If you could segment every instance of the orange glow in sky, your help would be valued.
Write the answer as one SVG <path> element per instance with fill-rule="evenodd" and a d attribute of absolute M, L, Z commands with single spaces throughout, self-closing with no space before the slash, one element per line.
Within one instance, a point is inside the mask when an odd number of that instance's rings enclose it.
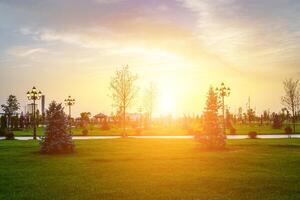
<path fill-rule="evenodd" d="M 232 88 L 232 94 L 226 101 L 232 112 L 237 111 L 238 107 L 244 107 L 250 95 L 257 112 L 269 108 L 277 112 L 281 109 L 280 98 L 282 94 L 282 81 L 287 77 L 300 77 L 299 41 L 300 25 L 295 22 L 299 14 L 292 4 L 277 0 L 272 1 L 272 6 L 262 3 L 252 4 L 248 1 L 200 1 L 188 0 L 156 1 L 116 0 L 112 1 L 100 0 L 85 1 L 73 0 L 70 10 L 64 10 L 69 1 L 63 1 L 58 4 L 46 1 L 42 4 L 0 2 L 0 19 L 2 20 L 0 30 L 0 78 L 3 83 L 0 88 L 0 98 L 1 104 L 11 92 L 18 97 L 22 106 L 26 105 L 26 92 L 34 85 L 46 95 L 47 104 L 52 100 L 62 102 L 69 94 L 77 100 L 73 110 L 75 114 L 86 111 L 96 114 L 100 112 L 110 113 L 112 109 L 109 94 L 109 81 L 115 70 L 124 65 L 129 65 L 131 71 L 138 74 L 140 91 L 152 82 L 157 86 L 159 94 L 154 112 L 156 115 L 175 114 L 202 113 L 206 94 L 210 85 L 218 86 L 222 81 Z M 131 106 L 131 112 L 136 112 L 142 103 L 142 94 L 138 94 L 136 106 Z"/>

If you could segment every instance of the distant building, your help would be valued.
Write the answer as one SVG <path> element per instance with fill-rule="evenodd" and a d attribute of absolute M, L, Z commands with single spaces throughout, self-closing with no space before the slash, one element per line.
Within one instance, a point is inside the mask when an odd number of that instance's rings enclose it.
<path fill-rule="evenodd" d="M 32 102 L 31 104 L 27 104 L 26 108 L 26 112 L 30 114 L 33 114 L 33 109 L 34 105 Z M 37 106 L 39 105 L 35 104 L 35 107 L 37 111 Z"/>
<path fill-rule="evenodd" d="M 100 113 L 96 115 L 92 118 L 92 121 L 95 123 L 101 123 L 106 120 L 108 116 L 102 113 Z"/>

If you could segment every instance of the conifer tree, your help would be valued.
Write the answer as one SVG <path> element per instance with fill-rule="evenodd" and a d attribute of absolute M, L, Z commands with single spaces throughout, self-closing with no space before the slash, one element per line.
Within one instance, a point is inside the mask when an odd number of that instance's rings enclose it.
<path fill-rule="evenodd" d="M 49 108 L 46 113 L 47 114 L 46 118 L 47 128 L 46 126 L 45 136 L 41 142 L 41 152 L 44 153 L 48 154 L 63 153 L 71 153 L 73 152 L 75 147 L 73 142 L 72 140 L 72 136 L 68 133 L 67 128 L 68 123 L 67 122 L 67 118 L 63 110 L 63 109 L 62 105 L 57 103 L 54 100 L 49 106 Z"/>
<path fill-rule="evenodd" d="M 225 136 L 222 131 L 220 127 L 218 113 L 218 109 L 219 107 L 218 102 L 218 98 L 212 87 L 210 87 L 209 92 L 207 97 L 206 106 L 203 118 L 203 127 L 202 136 L 200 137 L 200 141 L 204 148 L 213 149 L 220 149 L 224 148 L 226 143 L 225 140 Z"/>

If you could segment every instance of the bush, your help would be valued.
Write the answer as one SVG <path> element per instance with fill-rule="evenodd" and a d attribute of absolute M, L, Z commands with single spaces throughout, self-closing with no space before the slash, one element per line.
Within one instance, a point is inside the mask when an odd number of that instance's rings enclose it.
<path fill-rule="evenodd" d="M 6 135 L 7 127 L 7 120 L 6 116 L 1 116 L 0 123 L 1 121 L 0 132 L 0 136 L 5 136 Z"/>
<path fill-rule="evenodd" d="M 14 140 L 15 139 L 14 134 L 12 131 L 8 131 L 5 136 L 5 139 L 8 140 Z"/>
<path fill-rule="evenodd" d="M 256 139 L 257 137 L 257 132 L 253 131 L 252 131 L 248 133 L 248 137 L 251 139 Z"/>
<path fill-rule="evenodd" d="M 67 129 L 68 121 L 63 109 L 62 105 L 57 103 L 53 101 L 49 106 L 49 110 L 48 108 L 47 113 L 46 122 L 47 124 L 45 132 L 45 137 L 41 139 L 40 145 L 41 143 L 41 152 L 47 154 L 53 154 L 70 153 L 74 152 L 75 146 L 72 140 L 72 136 L 68 133 Z"/>
<path fill-rule="evenodd" d="M 0 128 L 0 136 L 6 136 L 8 133 L 8 129 L 6 128 Z"/>
<path fill-rule="evenodd" d="M 286 134 L 292 134 L 293 133 L 293 129 L 291 127 L 287 127 L 284 129 Z"/>
<path fill-rule="evenodd" d="M 279 115 L 277 114 L 275 114 L 273 121 L 272 128 L 275 129 L 281 129 L 282 127 L 282 121 Z"/>
<path fill-rule="evenodd" d="M 102 130 L 110 130 L 110 127 L 107 121 L 106 121 L 102 124 L 101 129 Z"/>
<path fill-rule="evenodd" d="M 85 136 L 87 136 L 89 131 L 87 130 L 89 129 L 85 128 L 82 130 L 82 134 Z"/>

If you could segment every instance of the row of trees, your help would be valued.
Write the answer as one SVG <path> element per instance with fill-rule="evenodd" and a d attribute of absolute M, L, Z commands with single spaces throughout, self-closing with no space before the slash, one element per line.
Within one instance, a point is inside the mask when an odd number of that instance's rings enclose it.
<path fill-rule="evenodd" d="M 25 116 L 22 111 L 20 115 L 18 112 L 20 108 L 20 105 L 15 95 L 9 95 L 8 100 L 7 98 L 6 104 L 2 104 L 1 107 L 5 114 L 1 116 L 0 125 L 0 135 L 5 135 L 5 133 L 12 131 L 19 131 L 25 129 L 32 128 L 34 119 L 33 118 L 33 114 L 26 113 Z M 37 122 L 37 124 L 42 123 L 44 123 L 45 117 L 46 116 L 40 115 L 39 110 L 36 110 Z"/>
<path fill-rule="evenodd" d="M 261 116 L 257 116 L 254 110 L 249 107 L 249 108 L 244 114 L 240 108 L 238 114 L 234 115 L 227 110 L 226 113 L 226 125 L 225 127 L 232 128 L 235 123 L 248 123 L 259 122 L 262 124 L 267 121 L 267 122 L 272 123 L 273 128 L 280 128 L 284 122 L 291 122 L 293 126 L 293 131 L 296 132 L 296 122 L 299 117 L 300 94 L 297 80 L 288 79 L 284 81 L 284 86 L 285 94 L 282 98 L 282 103 L 284 107 L 280 113 L 270 113 L 266 111 Z M 129 122 L 127 114 L 128 109 L 133 103 L 138 91 L 137 82 L 137 75 L 131 72 L 128 66 L 125 66 L 115 72 L 111 79 L 110 85 L 112 100 L 113 98 L 114 105 L 117 109 L 117 115 L 112 117 L 122 128 L 123 137 L 127 137 L 126 128 Z M 8 128 L 9 129 L 14 129 L 28 127 L 30 126 L 31 119 L 30 115 L 18 116 L 17 113 L 20 107 L 16 97 L 12 95 L 10 95 L 6 103 L 1 106 L 3 111 L 5 112 L 5 116 L 1 120 L 1 125 L 2 129 Z M 145 90 L 144 105 L 146 113 L 143 120 L 147 122 L 148 125 L 152 120 L 152 114 L 157 94 L 156 87 L 152 84 Z M 81 122 L 83 128 L 89 123 L 90 113 L 86 112 L 81 114 Z M 203 116 L 198 117 L 203 124 L 203 130 L 206 125 L 205 122 L 206 117 L 204 112 Z M 219 93 L 214 91 L 218 98 L 218 104 L 219 102 Z M 188 123 L 188 117 L 183 123 Z M 107 119 L 102 122 L 107 123 Z M 40 118 L 44 119 L 44 115 Z M 218 116 L 219 119 L 222 116 Z"/>

